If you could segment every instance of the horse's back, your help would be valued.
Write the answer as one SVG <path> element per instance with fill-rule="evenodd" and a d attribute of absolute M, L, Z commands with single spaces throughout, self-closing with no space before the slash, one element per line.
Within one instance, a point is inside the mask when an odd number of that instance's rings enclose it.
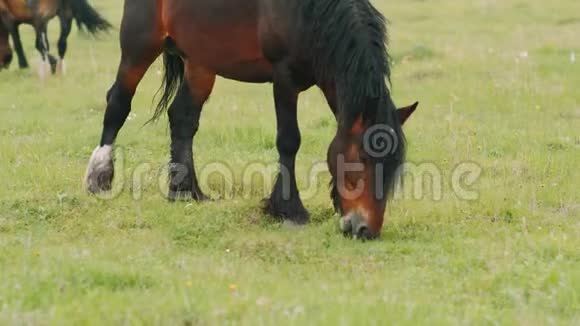
<path fill-rule="evenodd" d="M 47 18 L 51 18 L 55 16 L 57 13 L 59 8 L 60 2 L 59 0 L 37 0 L 37 7 L 35 11 L 36 15 Z M 76 1 L 78 0 L 73 0 Z"/>
<path fill-rule="evenodd" d="M 185 53 L 189 61 L 193 64 L 205 67 L 224 77 L 239 80 L 253 82 L 265 82 L 271 79 L 271 65 L 264 55 L 260 37 L 260 19 L 259 0 L 200 0 L 196 1 L 180 0 L 164 1 L 162 21 L 169 37 L 173 39 L 179 49 Z"/>
<path fill-rule="evenodd" d="M 125 0 L 125 9 L 121 37 L 122 48 L 149 48 L 158 50 L 159 44 L 171 44 L 171 48 L 176 48 L 183 54 L 189 65 L 201 67 L 205 70 L 226 78 L 249 82 L 267 82 L 272 80 L 273 64 L 288 55 L 288 48 L 297 48 L 298 29 L 297 22 L 293 14 L 294 0 Z"/>
<path fill-rule="evenodd" d="M 6 15 L 12 19 L 25 20 L 31 20 L 33 15 L 32 16 L 32 12 L 25 1 L 11 0 L 0 0 L 0 15 Z"/>

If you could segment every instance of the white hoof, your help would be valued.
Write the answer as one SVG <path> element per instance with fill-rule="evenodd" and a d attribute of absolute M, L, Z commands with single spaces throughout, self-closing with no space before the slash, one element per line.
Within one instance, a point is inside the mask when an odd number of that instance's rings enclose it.
<path fill-rule="evenodd" d="M 90 159 L 87 169 L 85 179 L 85 186 L 90 193 L 96 194 L 112 190 L 112 183 L 114 175 L 113 152 L 113 148 L 109 144 L 101 147 L 97 147 L 94 151 Z"/>
<path fill-rule="evenodd" d="M 51 70 L 50 63 L 46 61 L 40 60 L 39 65 L 38 63 L 37 71 L 39 78 L 43 83 L 51 73 Z"/>
<path fill-rule="evenodd" d="M 57 66 L 56 70 L 58 74 L 63 75 L 63 76 L 66 75 L 67 69 L 66 63 L 64 59 L 60 59 L 59 57 L 57 64 Z"/>

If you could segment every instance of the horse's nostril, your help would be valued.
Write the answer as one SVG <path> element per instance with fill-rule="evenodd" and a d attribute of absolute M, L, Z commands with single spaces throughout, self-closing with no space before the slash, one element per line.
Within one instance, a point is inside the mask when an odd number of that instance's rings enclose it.
<path fill-rule="evenodd" d="M 340 221 L 340 228 L 345 236 L 353 236 L 358 239 L 365 240 L 369 240 L 374 238 L 373 234 L 370 229 L 365 219 L 359 214 L 355 213 L 342 218 Z"/>
<path fill-rule="evenodd" d="M 362 225 L 358 225 L 360 226 L 357 228 L 355 235 L 356 233 L 357 238 L 364 240 L 369 240 L 373 238 L 372 234 L 370 231 L 370 230 L 366 224 Z"/>
<path fill-rule="evenodd" d="M 353 226 L 352 225 L 351 219 L 344 217 L 340 219 L 340 230 L 343 232 L 345 236 L 351 235 Z"/>

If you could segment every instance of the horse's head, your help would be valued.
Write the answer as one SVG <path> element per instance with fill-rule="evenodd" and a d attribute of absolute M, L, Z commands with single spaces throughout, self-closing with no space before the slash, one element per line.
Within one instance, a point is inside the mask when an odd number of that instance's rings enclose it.
<path fill-rule="evenodd" d="M 387 199 L 394 185 L 404 158 L 405 142 L 401 127 L 417 108 L 418 102 L 410 106 L 397 110 L 397 116 L 393 116 L 391 126 L 366 120 L 362 117 L 357 118 L 353 125 L 345 130 L 339 130 L 329 149 L 328 156 L 329 168 L 333 178 L 332 185 L 332 196 L 335 207 L 342 216 L 341 223 L 341 229 L 345 234 L 364 239 L 376 238 L 380 233 L 383 223 Z"/>
<path fill-rule="evenodd" d="M 12 49 L 10 45 L 9 38 L 9 34 L 7 30 L 0 21 L 0 69 L 7 68 L 10 64 L 13 58 L 13 54 Z"/>

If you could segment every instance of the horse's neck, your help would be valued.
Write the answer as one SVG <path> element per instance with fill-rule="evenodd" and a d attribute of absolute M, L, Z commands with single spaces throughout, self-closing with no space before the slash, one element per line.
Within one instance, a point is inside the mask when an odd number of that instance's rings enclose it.
<path fill-rule="evenodd" d="M 380 101 L 388 100 L 390 97 L 386 83 L 377 86 L 373 89 L 365 89 L 360 87 L 360 83 L 364 83 L 366 81 L 362 80 L 358 80 L 359 84 L 354 85 L 350 85 L 346 83 L 342 85 L 336 83 L 332 83 L 330 88 L 335 96 L 337 115 L 353 117 L 358 117 L 365 113 L 373 113 L 368 110 L 378 110 L 381 105 Z M 372 80 L 376 80 L 383 77 L 372 76 L 367 76 Z"/>

